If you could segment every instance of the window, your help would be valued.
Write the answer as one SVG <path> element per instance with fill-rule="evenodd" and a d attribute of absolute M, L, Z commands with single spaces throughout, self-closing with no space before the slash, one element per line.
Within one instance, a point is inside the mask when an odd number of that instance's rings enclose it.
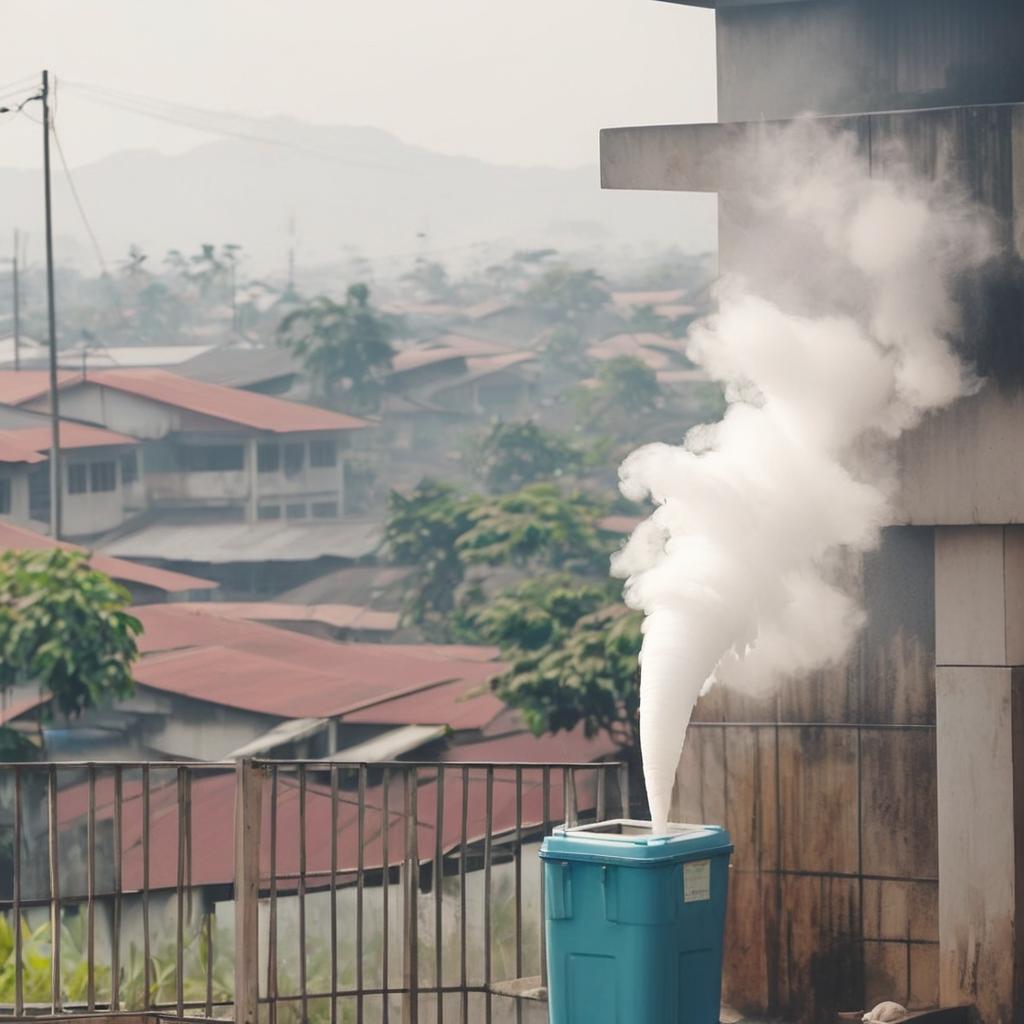
<path fill-rule="evenodd" d="M 69 494 L 76 494 L 88 492 L 88 466 L 85 464 L 72 464 L 68 466 L 68 484 L 67 489 Z"/>
<path fill-rule="evenodd" d="M 281 509 L 280 505 L 262 505 L 258 507 L 257 516 L 258 520 L 279 520 L 281 517 Z"/>
<path fill-rule="evenodd" d="M 280 446 L 276 443 L 260 443 L 258 446 L 257 463 L 259 472 L 277 472 L 280 467 Z"/>
<path fill-rule="evenodd" d="M 321 502 L 314 502 L 311 506 L 311 513 L 314 518 L 327 519 L 334 519 L 338 518 L 339 507 L 337 501 L 325 501 Z"/>
<path fill-rule="evenodd" d="M 289 477 L 298 475 L 302 470 L 304 465 L 305 445 L 301 443 L 289 443 L 284 445 L 284 467 L 285 475 Z"/>
<path fill-rule="evenodd" d="M 133 450 L 121 457 L 121 469 L 122 483 L 126 486 L 137 481 L 139 477 L 138 460 L 137 452 Z"/>
<path fill-rule="evenodd" d="M 6 478 L 0 478 L 0 515 L 10 515 L 12 506 L 12 484 L 10 479 Z"/>
<path fill-rule="evenodd" d="M 240 445 L 211 445 L 181 448 L 182 468 L 187 471 L 198 472 L 212 471 L 217 472 L 241 470 L 244 468 L 244 448 Z"/>
<path fill-rule="evenodd" d="M 286 507 L 286 518 L 290 520 L 293 519 L 305 519 L 307 516 L 307 506 L 303 503 L 301 504 L 288 504 Z"/>
<path fill-rule="evenodd" d="M 333 440 L 316 440 L 310 442 L 310 467 L 334 467 L 337 463 L 337 446 Z"/>
<path fill-rule="evenodd" d="M 31 519 L 44 522 L 49 521 L 50 509 L 50 493 L 49 464 L 31 469 L 29 477 L 29 514 Z"/>
<path fill-rule="evenodd" d="M 111 492 L 116 490 L 116 464 L 113 460 L 90 463 L 90 489 L 94 492 Z"/>

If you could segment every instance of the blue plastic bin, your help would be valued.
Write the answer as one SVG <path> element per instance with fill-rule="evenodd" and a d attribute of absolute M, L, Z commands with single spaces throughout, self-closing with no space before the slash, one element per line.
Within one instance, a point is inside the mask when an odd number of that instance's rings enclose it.
<path fill-rule="evenodd" d="M 573 828 L 560 827 L 541 844 L 545 882 L 550 1024 L 718 1024 L 720 1005 L 723 938 L 731 841 L 726 830 L 713 826 L 671 825 L 665 834 L 653 836 L 650 823 L 620 820 Z"/>

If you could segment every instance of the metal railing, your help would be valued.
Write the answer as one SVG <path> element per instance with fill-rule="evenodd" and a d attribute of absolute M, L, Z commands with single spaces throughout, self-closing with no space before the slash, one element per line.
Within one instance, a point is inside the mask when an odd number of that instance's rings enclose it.
<path fill-rule="evenodd" d="M 493 1002 L 525 977 L 544 987 L 543 883 L 535 848 L 555 823 L 597 820 L 628 806 L 628 776 L 622 764 L 373 763 L 245 760 L 235 763 L 55 763 L 0 766 L 0 1018 L 63 1013 L 108 1014 L 134 1012 L 210 1018 L 232 1014 L 239 1024 L 404 1022 L 492 1020 Z"/>

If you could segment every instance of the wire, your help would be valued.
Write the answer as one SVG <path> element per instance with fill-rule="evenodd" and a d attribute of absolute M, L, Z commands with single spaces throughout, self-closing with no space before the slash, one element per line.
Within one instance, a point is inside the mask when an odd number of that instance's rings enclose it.
<path fill-rule="evenodd" d="M 68 182 L 69 188 L 82 221 L 90 239 L 103 274 L 108 275 L 108 269 L 96 236 L 83 205 L 72 174 L 65 157 L 55 125 L 51 121 L 51 132 L 60 161 Z"/>
<path fill-rule="evenodd" d="M 254 121 L 242 115 L 228 115 L 146 98 L 83 83 L 65 82 L 80 98 L 113 108 L 215 135 L 272 146 L 291 151 L 328 163 L 364 167 L 379 171 L 389 171 L 400 174 L 411 174 L 416 172 L 403 166 L 381 162 L 340 157 L 330 153 L 270 136 L 209 123 L 204 123 L 204 119 L 227 117 L 237 121 Z"/>

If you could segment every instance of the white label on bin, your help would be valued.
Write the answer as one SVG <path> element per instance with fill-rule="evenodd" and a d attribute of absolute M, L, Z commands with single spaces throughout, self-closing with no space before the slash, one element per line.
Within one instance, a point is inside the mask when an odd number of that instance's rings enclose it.
<path fill-rule="evenodd" d="M 683 864 L 683 875 L 684 902 L 710 901 L 710 859 Z"/>

